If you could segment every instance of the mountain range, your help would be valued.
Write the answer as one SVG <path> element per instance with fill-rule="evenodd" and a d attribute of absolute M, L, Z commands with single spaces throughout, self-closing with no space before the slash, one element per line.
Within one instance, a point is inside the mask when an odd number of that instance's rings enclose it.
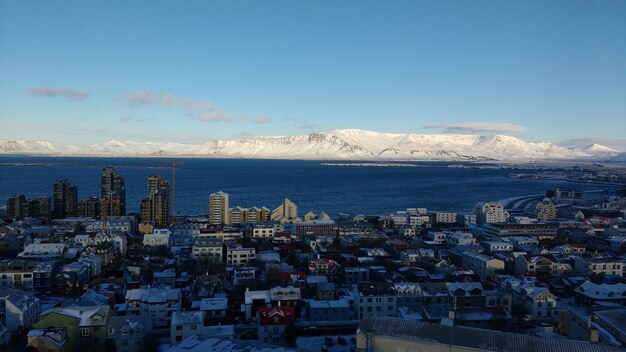
<path fill-rule="evenodd" d="M 503 135 L 431 134 L 389 133 L 354 129 L 342 129 L 326 132 L 315 132 L 305 135 L 270 137 L 254 137 L 231 140 L 215 140 L 199 144 L 139 142 L 129 141 L 112 141 L 85 146 L 80 146 L 41 141 L 32 141 L 0 140 L 0 154 L 52 155 L 67 156 L 113 156 L 128 157 L 151 156 L 226 158 L 248 158 L 322 160 L 402 160 L 439 161 L 508 161 L 585 160 L 590 161 L 625 160 L 625 154 L 603 145 L 592 144 L 570 148 L 547 142 L 527 142 L 516 137 Z"/>

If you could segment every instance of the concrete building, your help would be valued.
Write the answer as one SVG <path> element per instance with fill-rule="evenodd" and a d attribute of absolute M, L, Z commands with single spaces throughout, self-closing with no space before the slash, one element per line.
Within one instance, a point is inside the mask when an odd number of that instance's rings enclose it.
<path fill-rule="evenodd" d="M 562 273 L 561 266 L 557 258 L 550 254 L 533 255 L 523 254 L 516 257 L 514 262 L 515 268 L 515 274 L 517 275 L 525 273 L 533 273 L 542 278 L 559 277 Z"/>
<path fill-rule="evenodd" d="M 210 224 L 216 225 L 231 224 L 229 216 L 229 194 L 224 192 L 220 191 L 215 193 L 210 194 L 209 199 L 209 220 Z"/>
<path fill-rule="evenodd" d="M 471 233 L 459 232 L 452 232 L 447 234 L 445 241 L 446 247 L 451 248 L 461 245 L 461 246 L 472 245 L 476 244 L 476 240 Z"/>
<path fill-rule="evenodd" d="M 115 172 L 114 168 L 110 167 L 105 167 L 101 173 L 101 197 L 103 205 L 102 208 L 102 216 L 122 216 L 126 215 L 126 207 L 125 184 L 124 178 Z"/>

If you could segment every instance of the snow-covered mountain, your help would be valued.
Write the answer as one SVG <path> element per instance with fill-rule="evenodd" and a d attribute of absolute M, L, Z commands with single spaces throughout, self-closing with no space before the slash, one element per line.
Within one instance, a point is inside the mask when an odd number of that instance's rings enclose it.
<path fill-rule="evenodd" d="M 545 142 L 531 143 L 512 136 L 496 135 L 487 136 L 458 134 L 423 134 L 389 133 L 352 129 L 342 129 L 328 132 L 314 132 L 308 135 L 277 137 L 255 137 L 232 140 L 215 140 L 202 144 L 160 143 L 124 141 L 112 141 L 84 147 L 37 141 L 0 141 L 0 154 L 76 155 L 95 156 L 174 156 L 252 158 L 344 160 L 425 160 L 448 161 L 527 161 L 550 160 L 605 160 L 616 156 L 620 153 L 608 147 L 596 144 L 583 148 L 568 148 Z"/>

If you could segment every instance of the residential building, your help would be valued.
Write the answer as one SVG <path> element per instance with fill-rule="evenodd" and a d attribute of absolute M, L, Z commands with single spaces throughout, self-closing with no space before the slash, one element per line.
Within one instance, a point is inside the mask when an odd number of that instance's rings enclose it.
<path fill-rule="evenodd" d="M 0 288 L 18 288 L 27 291 L 33 291 L 33 272 L 38 264 L 34 261 L 21 259 L 5 259 L 0 261 Z"/>
<path fill-rule="evenodd" d="M 102 217 L 115 216 L 122 216 L 126 215 L 126 202 L 124 177 L 116 173 L 113 167 L 107 167 L 102 170 L 101 177 L 101 198 L 103 203 L 102 210 Z"/>
<path fill-rule="evenodd" d="M 256 258 L 256 252 L 255 248 L 240 248 L 226 247 L 226 264 L 228 265 L 241 266 L 245 266 L 254 262 Z"/>
<path fill-rule="evenodd" d="M 368 268 L 362 267 L 344 267 L 344 280 L 347 285 L 351 285 L 353 284 L 366 282 L 370 281 L 370 273 Z"/>
<path fill-rule="evenodd" d="M 288 222 L 293 220 L 298 217 L 298 209 L 297 205 L 287 198 L 285 198 L 284 202 L 273 210 L 271 213 L 271 221 L 278 221 L 282 223 Z"/>
<path fill-rule="evenodd" d="M 10 334 L 15 330 L 26 331 L 31 327 L 37 318 L 40 310 L 39 299 L 32 294 L 19 289 L 4 289 L 0 291 L 0 324 L 6 327 L 8 333 Z"/>
<path fill-rule="evenodd" d="M 253 238 L 274 238 L 276 232 L 276 226 L 273 224 L 260 224 L 258 223 L 251 226 L 250 231 L 250 237 Z"/>
<path fill-rule="evenodd" d="M 115 344 L 115 352 L 138 352 L 145 351 L 147 346 L 146 347 L 145 341 L 147 336 L 152 333 L 152 322 L 149 316 L 115 316 L 110 319 L 108 327 L 108 338 L 113 340 Z"/>
<path fill-rule="evenodd" d="M 307 316 L 308 320 L 313 322 L 318 321 L 344 321 L 353 319 L 353 314 L 349 300 L 312 300 L 307 302 Z"/>
<path fill-rule="evenodd" d="M 169 200 L 169 183 L 167 179 L 157 175 L 151 175 L 147 177 L 147 198 L 144 198 L 141 203 L 141 218 L 142 222 L 151 223 L 158 227 L 163 227 L 169 225 Z"/>
<path fill-rule="evenodd" d="M 585 281 L 584 283 L 574 289 L 574 294 L 575 300 L 578 305 L 590 306 L 597 302 L 611 302 L 626 305 L 626 284 L 621 282 L 614 284 L 603 283 L 597 284 L 590 281 Z"/>
<path fill-rule="evenodd" d="M 153 247 L 161 246 L 165 246 L 169 248 L 171 245 L 171 231 L 168 229 L 154 229 L 154 232 L 150 234 L 145 234 L 143 237 L 143 245 Z"/>
<path fill-rule="evenodd" d="M 54 308 L 42 314 L 38 320 L 33 324 L 36 329 L 59 328 L 64 329 L 67 335 L 66 347 L 70 351 L 76 351 L 89 345 L 89 351 L 107 351 L 107 328 L 109 320 L 113 316 L 113 312 L 110 306 L 87 306 L 83 307 L 74 307 Z"/>
<path fill-rule="evenodd" d="M 557 208 L 555 204 L 548 198 L 544 198 L 541 202 L 537 203 L 535 208 L 536 212 L 536 217 L 538 221 L 552 221 L 557 219 Z"/>
<path fill-rule="evenodd" d="M 505 268 L 505 264 L 503 261 L 484 254 L 471 251 L 468 251 L 462 254 L 462 262 L 463 268 L 468 269 L 473 271 L 480 276 L 482 280 L 487 280 L 492 278 L 495 272 L 499 271 L 503 271 Z"/>
<path fill-rule="evenodd" d="M 624 261 L 620 259 L 607 257 L 589 258 L 583 258 L 579 257 L 574 259 L 574 268 L 577 274 L 584 275 L 588 277 L 594 275 L 615 275 L 622 277 L 624 273 Z"/>
<path fill-rule="evenodd" d="M 77 216 L 77 212 L 78 192 L 77 187 L 71 185 L 67 179 L 60 179 L 53 184 L 53 218 L 59 219 Z"/>
<path fill-rule="evenodd" d="M 101 215 L 101 206 L 100 199 L 96 197 L 89 197 L 91 198 L 84 199 L 77 202 L 76 207 L 76 216 L 81 217 L 95 218 Z"/>
<path fill-rule="evenodd" d="M 196 238 L 193 243 L 192 250 L 192 255 L 193 259 L 199 260 L 203 258 L 211 263 L 222 263 L 223 255 L 223 240 L 218 238 Z"/>
<path fill-rule="evenodd" d="M 220 191 L 215 193 L 210 194 L 209 199 L 209 220 L 210 224 L 217 225 L 231 224 L 229 216 L 229 194 L 224 192 Z"/>
<path fill-rule="evenodd" d="M 476 240 L 471 233 L 459 232 L 452 232 L 447 234 L 445 238 L 445 243 L 448 248 L 452 248 L 456 246 L 462 245 L 463 246 L 476 244 Z"/>
<path fill-rule="evenodd" d="M 6 207 L 6 218 L 9 219 L 21 220 L 29 216 L 28 207 L 28 202 L 24 194 L 19 195 L 15 195 L 11 195 L 7 198 Z"/>
<path fill-rule="evenodd" d="M 512 287 L 514 305 L 521 306 L 526 314 L 535 319 L 551 318 L 556 317 L 556 307 L 557 299 L 555 295 L 550 292 L 548 288 L 534 286 L 529 284 L 525 284 Z"/>
<path fill-rule="evenodd" d="M 480 226 L 490 223 L 503 223 L 508 221 L 511 215 L 504 208 L 502 204 L 496 203 L 490 203 L 478 202 L 475 207 L 476 213 L 476 224 Z"/>
<path fill-rule="evenodd" d="M 50 197 L 38 197 L 28 201 L 28 207 L 29 217 L 39 219 L 41 220 L 43 224 L 48 224 L 52 218 L 52 203 Z"/>
<path fill-rule="evenodd" d="M 191 336 L 196 335 L 201 335 L 204 321 L 204 312 L 200 311 L 188 311 L 184 312 L 173 312 L 170 332 L 170 345 L 174 346 Z"/>
<path fill-rule="evenodd" d="M 127 291 L 125 298 L 128 315 L 143 315 L 150 316 L 152 320 L 152 326 L 155 328 L 169 327 L 173 312 L 181 312 L 181 293 L 179 289 L 170 289 L 147 288 L 143 289 L 132 289 Z"/>
<path fill-rule="evenodd" d="M 357 319 L 362 319 L 367 316 L 395 316 L 397 313 L 397 297 L 394 287 L 386 283 L 360 283 L 355 285 L 353 291 L 354 307 L 354 313 Z"/>
<path fill-rule="evenodd" d="M 224 322 L 227 318 L 228 300 L 227 298 L 205 298 L 198 301 L 194 301 L 192 305 L 192 309 L 200 311 L 204 313 L 204 325 L 206 326 L 220 324 Z"/>
<path fill-rule="evenodd" d="M 288 307 L 278 306 L 280 307 L 261 308 L 259 309 L 258 320 L 258 340 L 260 343 L 264 343 L 276 345 L 285 345 L 287 335 L 289 334 L 288 327 L 294 324 L 296 320 L 296 313 L 294 307 Z"/>
<path fill-rule="evenodd" d="M 33 329 L 28 332 L 27 337 L 27 347 L 38 352 L 70 352 L 67 336 L 65 328 L 43 328 L 41 329 Z"/>
<path fill-rule="evenodd" d="M 552 239 L 556 237 L 558 228 L 557 224 L 535 223 L 488 223 L 483 226 L 484 232 L 487 235 L 503 237 L 512 236 L 523 236 L 532 237 L 538 240 L 548 239 Z"/>
<path fill-rule="evenodd" d="M 272 306 L 278 306 L 295 307 L 298 313 L 298 307 L 302 298 L 301 293 L 301 289 L 290 285 L 286 287 L 277 286 L 270 289 L 269 292 L 270 299 Z"/>
<path fill-rule="evenodd" d="M 560 263 L 559 263 L 558 259 L 551 254 L 545 254 L 537 255 L 523 254 L 516 257 L 514 262 L 515 268 L 515 274 L 518 275 L 524 273 L 531 273 L 535 274 L 539 277 L 543 278 L 556 277 L 560 276 L 562 272 Z"/>

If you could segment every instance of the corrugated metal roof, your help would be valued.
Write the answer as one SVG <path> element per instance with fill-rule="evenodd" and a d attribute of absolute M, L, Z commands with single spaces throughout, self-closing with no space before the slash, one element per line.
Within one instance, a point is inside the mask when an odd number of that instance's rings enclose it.
<path fill-rule="evenodd" d="M 514 351 L 521 352 L 574 352 L 578 351 L 585 352 L 623 352 L 623 350 L 615 347 L 602 344 L 594 344 L 571 340 L 549 339 L 520 334 L 506 333 L 495 331 L 455 326 L 446 326 L 425 322 L 404 320 L 395 318 L 365 317 L 358 326 L 360 331 L 412 340 L 429 341 L 433 343 L 446 344 L 487 351 L 504 352 Z"/>

